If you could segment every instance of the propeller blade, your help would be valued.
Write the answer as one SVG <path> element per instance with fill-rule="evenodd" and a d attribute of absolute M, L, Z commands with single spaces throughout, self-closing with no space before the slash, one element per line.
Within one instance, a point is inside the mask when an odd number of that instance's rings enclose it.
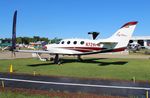
<path fill-rule="evenodd" d="M 13 50 L 16 49 L 16 26 L 17 16 L 17 12 L 16 10 L 13 17 L 13 21 L 12 34 L 12 48 Z"/>
<path fill-rule="evenodd" d="M 11 46 L 12 55 L 15 56 L 15 52 L 14 51 L 16 48 L 16 29 L 17 15 L 17 9 L 14 13 L 13 20 L 12 33 L 12 48 Z"/>

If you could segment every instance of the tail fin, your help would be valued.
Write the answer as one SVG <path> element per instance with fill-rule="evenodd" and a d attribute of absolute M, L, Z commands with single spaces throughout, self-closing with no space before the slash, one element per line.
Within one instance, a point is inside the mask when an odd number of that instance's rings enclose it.
<path fill-rule="evenodd" d="M 115 47 L 113 48 L 120 48 L 127 47 L 128 44 L 130 39 L 131 39 L 133 33 L 137 23 L 139 22 L 136 21 L 131 21 L 133 22 L 129 22 L 125 24 L 115 33 L 109 38 L 108 39 L 111 43 L 112 41 L 117 43 Z"/>
<path fill-rule="evenodd" d="M 131 37 L 135 28 L 137 23 L 139 22 L 135 21 L 133 22 L 129 22 L 123 25 L 112 37 L 118 38 L 123 37 L 127 37 L 127 38 Z"/>
<path fill-rule="evenodd" d="M 11 51 L 14 51 L 16 48 L 16 27 L 17 15 L 17 10 L 14 12 L 13 21 L 12 34 L 12 44 Z"/>

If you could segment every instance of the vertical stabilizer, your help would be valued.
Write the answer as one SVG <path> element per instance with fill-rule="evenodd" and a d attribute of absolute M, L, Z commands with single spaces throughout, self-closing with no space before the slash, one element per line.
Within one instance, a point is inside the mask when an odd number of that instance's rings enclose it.
<path fill-rule="evenodd" d="M 109 38 L 109 41 L 113 41 L 119 43 L 114 47 L 116 48 L 127 47 L 128 44 L 130 39 L 131 39 L 133 33 L 136 26 L 138 22 L 136 21 L 131 21 L 133 22 L 129 22 L 125 24 L 115 33 Z"/>

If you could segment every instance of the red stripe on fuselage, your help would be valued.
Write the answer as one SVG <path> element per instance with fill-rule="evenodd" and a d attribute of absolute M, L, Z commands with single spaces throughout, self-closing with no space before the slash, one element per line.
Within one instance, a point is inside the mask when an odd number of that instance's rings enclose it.
<path fill-rule="evenodd" d="M 121 48 L 113 49 L 112 52 L 116 52 L 123 51 L 127 48 L 125 47 Z"/>
<path fill-rule="evenodd" d="M 65 48 L 66 49 L 78 51 L 83 52 L 94 52 L 105 51 L 101 53 L 110 52 L 118 52 L 123 51 L 127 48 L 125 47 L 113 49 L 100 48 L 98 47 L 59 47 L 61 48 Z M 104 50 L 106 49 L 106 51 Z"/>
<path fill-rule="evenodd" d="M 93 47 L 60 47 L 63 48 L 73 50 L 83 52 L 88 52 L 99 51 L 104 49 L 106 48 Z"/>

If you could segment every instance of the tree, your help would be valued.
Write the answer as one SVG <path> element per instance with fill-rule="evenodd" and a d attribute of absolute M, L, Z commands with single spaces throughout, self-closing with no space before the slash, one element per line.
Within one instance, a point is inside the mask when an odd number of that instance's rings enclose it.
<path fill-rule="evenodd" d="M 43 37 L 39 39 L 41 40 L 40 41 L 50 42 L 49 41 L 49 39 L 44 37 Z"/>
<path fill-rule="evenodd" d="M 51 43 L 56 43 L 61 42 L 59 41 L 63 39 L 61 39 L 56 37 L 55 38 L 51 40 L 50 39 Z"/>
<path fill-rule="evenodd" d="M 17 43 L 21 44 L 22 42 L 22 37 L 17 37 L 16 40 Z"/>
<path fill-rule="evenodd" d="M 34 42 L 40 41 L 40 37 L 38 36 L 34 36 L 33 39 Z"/>

